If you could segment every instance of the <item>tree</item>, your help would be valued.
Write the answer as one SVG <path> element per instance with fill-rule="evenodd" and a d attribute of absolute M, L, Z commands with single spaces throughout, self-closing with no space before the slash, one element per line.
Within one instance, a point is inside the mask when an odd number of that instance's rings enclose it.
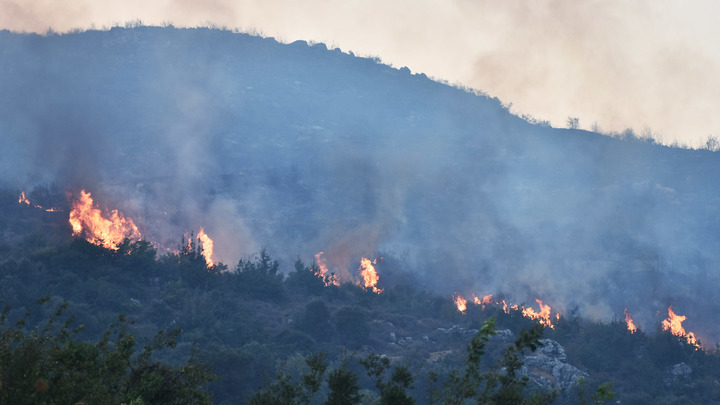
<path fill-rule="evenodd" d="M 166 333 L 160 331 L 148 345 L 136 356 L 134 335 L 129 334 L 128 322 L 122 314 L 97 343 L 84 342 L 75 339 L 80 328 L 70 329 L 73 319 L 63 317 L 68 304 L 64 303 L 46 320 L 29 331 L 25 330 L 29 312 L 12 327 L 6 327 L 8 308 L 0 316 L 0 394 L 0 404 L 87 403 L 116 403 L 189 404 L 211 404 L 210 396 L 201 387 L 213 378 L 206 368 L 195 363 L 192 357 L 183 365 L 175 366 L 154 360 L 153 352 L 165 348 L 174 348 L 179 330 Z M 45 305 L 50 298 L 44 298 L 38 302 Z"/>
<path fill-rule="evenodd" d="M 534 351 L 541 345 L 539 340 L 542 335 L 543 327 L 539 324 L 528 330 L 520 330 L 520 336 L 513 345 L 507 348 L 501 360 L 484 373 L 480 371 L 481 361 L 485 353 L 485 347 L 491 336 L 496 334 L 495 318 L 491 318 L 484 323 L 479 332 L 471 341 L 464 370 L 461 374 L 456 370 L 450 373 L 449 377 L 445 384 L 442 400 L 443 404 L 459 405 L 465 403 L 469 399 L 473 399 L 480 404 L 514 405 L 523 404 L 549 404 L 558 396 L 555 392 L 547 394 L 534 394 L 528 397 L 524 391 L 530 378 L 518 374 L 523 365 L 522 358 L 523 352 L 527 349 Z"/>
<path fill-rule="evenodd" d="M 297 324 L 297 328 L 318 340 L 327 340 L 333 335 L 330 312 L 324 301 L 320 300 L 314 300 L 305 305 L 305 309 Z"/>
<path fill-rule="evenodd" d="M 314 295 L 322 295 L 326 287 L 323 279 L 319 276 L 320 270 L 315 263 L 310 267 L 305 266 L 299 257 L 294 264 L 295 270 L 289 273 L 285 281 L 286 286 L 291 290 L 295 290 L 300 289 L 307 293 Z"/>
<path fill-rule="evenodd" d="M 372 353 L 365 359 L 361 359 L 360 363 L 366 368 L 368 376 L 374 383 L 380 394 L 380 405 L 413 405 L 415 400 L 407 394 L 407 390 L 412 388 L 414 377 L 407 367 L 403 366 L 395 367 L 389 380 L 385 380 L 384 372 L 390 368 L 390 361 L 387 357 Z"/>
<path fill-rule="evenodd" d="M 342 367 L 334 370 L 329 374 L 327 382 L 330 390 L 327 399 L 324 403 L 326 405 L 349 405 L 359 403 L 361 398 L 360 392 L 360 388 L 358 384 L 358 376 L 347 368 L 345 364 Z"/>
<path fill-rule="evenodd" d="M 578 129 L 579 127 L 579 118 L 577 117 L 568 117 L 567 120 L 567 128 L 572 129 Z"/>
<path fill-rule="evenodd" d="M 704 148 L 705 149 L 711 151 L 716 151 L 720 150 L 720 140 L 716 137 L 712 135 L 709 135 L 705 143 Z"/>
<path fill-rule="evenodd" d="M 258 255 L 247 259 L 240 259 L 236 267 L 234 275 L 239 289 L 253 297 L 263 299 L 274 301 L 278 301 L 284 299 L 283 274 L 279 272 L 279 262 L 272 259 L 264 247 Z"/>

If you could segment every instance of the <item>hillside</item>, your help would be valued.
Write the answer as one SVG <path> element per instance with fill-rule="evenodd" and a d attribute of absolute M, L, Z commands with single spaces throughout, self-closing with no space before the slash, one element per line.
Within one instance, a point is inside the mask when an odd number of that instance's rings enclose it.
<path fill-rule="evenodd" d="M 0 229 L 6 253 L 27 242 L 26 235 L 44 234 L 47 240 L 12 255 L 13 270 L 29 256 L 41 278 L 45 271 L 59 271 L 58 278 L 81 270 L 87 279 L 102 280 L 91 273 L 116 266 L 93 263 L 86 269 L 58 268 L 37 258 L 45 250 L 71 244 L 67 214 L 82 189 L 90 191 L 101 209 L 118 210 L 137 224 L 140 233 L 162 254 L 179 249 L 181 236 L 203 229 L 214 241 L 214 261 L 233 264 L 265 248 L 281 264 L 280 273 L 289 274 L 297 257 L 310 266 L 319 252 L 341 282 L 353 285 L 362 258 L 386 258 L 378 267 L 379 287 L 387 290 L 366 316 L 399 325 L 388 306 L 393 288 L 409 288 L 440 313 L 411 321 L 427 322 L 428 330 L 407 332 L 414 339 L 454 324 L 480 325 L 453 310 L 451 295 L 494 295 L 529 307 L 539 298 L 564 320 L 576 318 L 613 325 L 629 310 L 646 339 L 653 339 L 670 306 L 688 318 L 683 325 L 709 348 L 720 341 L 718 284 L 720 197 L 717 154 L 709 151 L 674 149 L 630 136 L 620 139 L 580 130 L 558 129 L 532 124 L 510 114 L 499 100 L 439 83 L 422 75 L 312 43 L 281 44 L 272 39 L 218 30 L 140 27 L 46 36 L 0 32 L 0 184 L 4 188 Z M 303 340 L 278 325 L 301 313 L 308 297 L 277 308 L 253 301 L 241 302 L 244 317 L 263 307 L 270 321 L 260 334 L 241 337 L 243 344 L 272 337 L 299 346 Z M 197 333 L 211 326 L 193 323 L 225 318 L 205 308 L 215 308 L 218 291 L 181 280 L 199 291 L 192 305 L 180 300 L 172 315 L 194 316 L 182 325 Z M 170 298 L 158 294 L 174 285 L 175 274 L 157 273 L 155 291 L 131 277 L 121 283 L 139 283 L 138 301 L 157 300 L 159 318 L 147 323 L 162 327 Z M 28 288 L 34 278 L 20 282 L 11 277 L 2 284 L 19 295 L 4 299 L 14 306 L 35 298 Z M 71 296 L 63 289 L 57 296 L 92 307 L 100 289 L 116 285 L 112 276 L 88 295 Z M 327 304 L 332 314 L 363 299 L 347 292 Z M 49 213 L 17 202 L 21 190 L 36 204 L 61 210 Z M 127 291 L 110 308 L 114 311 L 127 311 Z M 380 327 L 370 332 L 376 341 L 391 332 Z M 313 336 L 303 349 L 317 348 Z M 141 319 L 150 317 L 144 304 Z"/>

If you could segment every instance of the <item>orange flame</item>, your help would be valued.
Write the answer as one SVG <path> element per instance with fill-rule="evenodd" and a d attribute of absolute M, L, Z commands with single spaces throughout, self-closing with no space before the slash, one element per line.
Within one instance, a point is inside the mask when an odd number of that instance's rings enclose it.
<path fill-rule="evenodd" d="M 22 191 L 19 197 L 18 202 L 18 203 L 22 204 L 31 205 L 30 201 L 28 200 L 24 191 Z"/>
<path fill-rule="evenodd" d="M 624 311 L 625 317 L 625 321 L 627 326 L 628 332 L 629 330 L 631 334 L 634 334 L 637 330 L 637 328 L 631 316 L 626 307 Z"/>
<path fill-rule="evenodd" d="M 541 324 L 554 330 L 554 324 L 553 326 L 550 318 L 551 312 L 551 307 L 548 305 L 544 305 L 542 301 L 538 299 L 534 300 L 539 304 L 540 308 L 540 312 L 536 312 L 531 308 L 523 308 L 522 313 L 524 317 L 534 320 L 538 320 L 540 324 Z"/>
<path fill-rule="evenodd" d="M 502 300 L 501 302 L 503 307 L 503 311 L 507 314 L 509 314 L 511 309 L 516 311 L 519 310 L 519 306 L 517 305 L 515 305 L 509 306 L 505 300 Z"/>
<path fill-rule="evenodd" d="M 460 294 L 457 293 L 453 295 L 453 300 L 458 310 L 459 311 L 464 314 L 466 312 L 467 306 L 467 300 L 463 298 Z"/>
<path fill-rule="evenodd" d="M 21 204 L 25 204 L 29 206 L 34 206 L 34 207 L 39 209 L 43 209 L 47 212 L 60 212 L 63 211 L 57 208 L 47 208 L 47 209 L 40 205 L 36 204 L 32 204 L 27 197 L 24 191 L 22 191 L 18 199 L 18 203 Z"/>
<path fill-rule="evenodd" d="M 206 234 L 203 227 L 201 227 L 197 237 L 201 241 L 202 245 L 202 254 L 206 261 L 208 267 L 213 267 L 214 263 L 212 259 L 214 244 L 213 240 Z"/>
<path fill-rule="evenodd" d="M 487 295 L 482 298 L 476 297 L 475 295 L 473 300 L 475 304 L 481 306 L 481 310 L 485 310 L 486 306 L 492 303 L 492 298 L 493 298 L 492 294 L 488 294 L 490 295 Z"/>
<path fill-rule="evenodd" d="M 116 210 L 112 210 L 108 219 L 104 216 L 100 209 L 94 207 L 91 194 L 82 189 L 79 199 L 72 204 L 73 208 L 70 213 L 69 218 L 69 222 L 72 227 L 74 237 L 84 233 L 86 240 L 91 243 L 110 249 L 116 250 L 118 246 L 126 237 L 132 239 L 140 239 L 141 235 L 137 227 L 131 219 L 127 218 Z"/>
<path fill-rule="evenodd" d="M 339 287 L 339 281 L 336 275 L 332 274 L 327 267 L 327 263 L 326 259 L 322 256 L 325 252 L 318 252 L 315 256 L 315 260 L 319 270 L 315 275 L 323 280 L 326 286 L 334 285 Z"/>
<path fill-rule="evenodd" d="M 668 309 L 668 313 L 669 317 L 662 321 L 663 330 L 668 330 L 674 335 L 680 337 L 685 338 L 688 344 L 692 345 L 698 348 L 701 348 L 693 332 L 686 332 L 682 326 L 682 322 L 686 320 L 687 316 L 682 316 L 676 315 L 672 309 L 672 304 Z"/>
<path fill-rule="evenodd" d="M 361 258 L 361 265 L 359 270 L 360 274 L 363 279 L 364 287 L 366 290 L 371 289 L 374 293 L 380 294 L 383 290 L 376 287 L 379 277 L 373 265 L 377 262 L 372 262 L 366 258 Z"/>

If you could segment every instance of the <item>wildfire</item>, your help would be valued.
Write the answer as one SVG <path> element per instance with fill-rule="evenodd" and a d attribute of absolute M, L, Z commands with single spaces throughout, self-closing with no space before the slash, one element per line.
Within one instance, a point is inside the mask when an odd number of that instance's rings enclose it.
<path fill-rule="evenodd" d="M 474 303 L 477 305 L 481 306 L 481 308 L 483 311 L 486 307 L 486 305 L 488 305 L 492 303 L 492 297 L 493 299 L 492 293 L 481 298 L 474 296 Z"/>
<path fill-rule="evenodd" d="M 22 191 L 19 197 L 18 202 L 18 203 L 22 204 L 31 205 L 30 201 L 28 200 L 24 191 Z"/>
<path fill-rule="evenodd" d="M 208 267 L 215 265 L 212 259 L 214 244 L 213 240 L 206 234 L 203 227 L 201 227 L 197 237 L 201 241 L 202 245 L 202 254 L 206 261 Z"/>
<path fill-rule="evenodd" d="M 453 297 L 453 300 L 458 310 L 459 311 L 464 314 L 466 312 L 467 306 L 467 300 L 462 297 L 461 295 L 456 293 Z"/>
<path fill-rule="evenodd" d="M 552 324 L 550 316 L 551 314 L 551 307 L 548 305 L 544 305 L 542 301 L 538 299 L 534 300 L 539 304 L 540 312 L 536 312 L 531 308 L 523 308 L 522 313 L 524 317 L 534 320 L 538 320 L 540 324 L 541 324 L 554 330 L 554 325 Z"/>
<path fill-rule="evenodd" d="M 72 209 L 69 216 L 69 222 L 72 227 L 74 236 L 84 234 L 87 241 L 94 244 L 110 249 L 117 249 L 119 244 L 126 238 L 135 239 L 140 239 L 141 235 L 138 228 L 130 218 L 127 218 L 116 210 L 112 210 L 107 218 L 105 217 L 100 209 L 95 208 L 91 194 L 82 189 L 80 194 L 80 198 L 72 204 Z"/>
<path fill-rule="evenodd" d="M 625 320 L 627 327 L 628 331 L 632 334 L 636 332 L 637 328 L 633 321 L 634 320 L 632 318 L 626 307 L 624 311 L 625 316 Z"/>
<path fill-rule="evenodd" d="M 319 270 L 315 275 L 323 280 L 326 286 L 332 285 L 339 286 L 339 282 L 337 276 L 331 274 L 328 268 L 326 259 L 322 256 L 325 252 L 318 252 L 315 256 L 315 260 Z"/>
<path fill-rule="evenodd" d="M 359 271 L 361 276 L 363 280 L 363 285 L 366 290 L 372 289 L 373 292 L 380 294 L 383 290 L 376 287 L 379 277 L 374 267 L 377 261 L 372 262 L 366 258 L 361 258 L 361 265 Z"/>
<path fill-rule="evenodd" d="M 511 309 L 516 311 L 519 310 L 519 306 L 517 305 L 515 305 L 509 306 L 505 300 L 502 300 L 501 302 L 503 307 L 503 311 L 507 314 L 509 314 Z"/>
<path fill-rule="evenodd" d="M 24 191 L 22 191 L 18 199 L 18 203 L 20 204 L 24 204 L 28 206 L 32 206 L 36 208 L 45 210 L 47 212 L 61 212 L 61 210 L 57 208 L 44 208 L 43 206 L 36 204 L 32 204 L 27 197 Z"/>
<path fill-rule="evenodd" d="M 686 320 L 687 317 L 685 316 L 676 315 L 672 309 L 672 304 L 668 309 L 668 318 L 662 321 L 663 330 L 669 330 L 673 335 L 684 338 L 688 343 L 698 348 L 701 348 L 693 332 L 686 332 L 682 326 L 682 322 Z"/>

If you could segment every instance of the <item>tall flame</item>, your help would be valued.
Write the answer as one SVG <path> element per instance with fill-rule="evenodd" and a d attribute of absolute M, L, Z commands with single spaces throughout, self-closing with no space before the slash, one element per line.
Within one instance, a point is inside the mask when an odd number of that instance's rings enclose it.
<path fill-rule="evenodd" d="M 682 322 L 686 320 L 687 317 L 685 316 L 676 315 L 672 309 L 672 305 L 670 305 L 668 309 L 668 318 L 662 321 L 663 330 L 669 330 L 673 335 L 684 338 L 688 343 L 698 348 L 701 348 L 693 332 L 686 332 L 682 326 Z"/>
<path fill-rule="evenodd" d="M 624 311 L 625 317 L 625 322 L 627 326 L 628 331 L 632 334 L 636 332 L 638 330 L 637 329 L 636 325 L 635 325 L 630 313 L 628 311 L 626 307 Z"/>
<path fill-rule="evenodd" d="M 327 266 L 327 261 L 323 256 L 324 252 L 319 252 L 315 254 L 315 261 L 319 269 L 316 273 L 316 275 L 323 280 L 326 286 L 334 285 L 339 287 L 339 281 L 336 275 L 333 275 L 329 270 Z"/>
<path fill-rule="evenodd" d="M 197 237 L 202 243 L 202 254 L 206 261 L 208 267 L 212 267 L 214 265 L 214 261 L 212 259 L 214 244 L 213 240 L 206 234 L 203 227 L 201 227 Z"/>
<path fill-rule="evenodd" d="M 127 218 L 116 210 L 112 210 L 107 218 L 105 217 L 100 209 L 94 207 L 94 203 L 90 193 L 82 190 L 80 194 L 80 198 L 72 204 L 73 207 L 69 216 L 69 222 L 72 227 L 74 236 L 84 234 L 87 241 L 94 244 L 110 249 L 117 249 L 119 244 L 126 238 L 135 239 L 140 239 L 141 235 L 137 227 L 131 219 Z"/>
<path fill-rule="evenodd" d="M 453 297 L 453 300 L 458 310 L 459 311 L 464 314 L 466 312 L 467 308 L 467 300 L 462 297 L 459 293 L 455 293 Z"/>
<path fill-rule="evenodd" d="M 379 280 L 379 277 L 373 265 L 377 262 L 372 262 L 366 258 L 362 258 L 360 267 L 359 271 L 362 278 L 364 288 L 367 290 L 371 290 L 379 295 L 383 291 L 382 289 L 378 289 L 376 285 Z"/>
<path fill-rule="evenodd" d="M 522 312 L 523 316 L 533 320 L 538 320 L 540 324 L 541 324 L 554 330 L 554 325 L 552 324 L 550 316 L 551 314 L 551 307 L 548 305 L 544 305 L 540 299 L 534 300 L 539 304 L 540 312 L 536 312 L 531 308 L 523 308 Z"/>

